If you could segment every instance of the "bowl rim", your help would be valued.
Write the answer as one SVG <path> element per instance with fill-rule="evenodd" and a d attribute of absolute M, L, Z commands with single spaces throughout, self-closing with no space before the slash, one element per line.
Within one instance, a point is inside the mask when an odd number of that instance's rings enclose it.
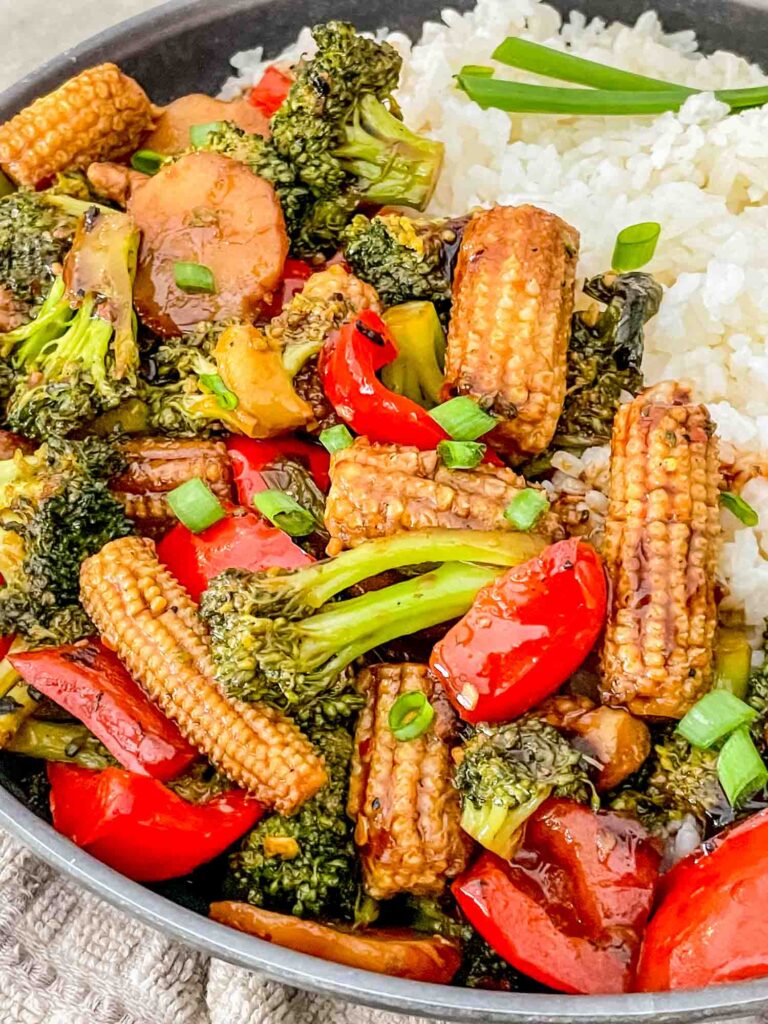
<path fill-rule="evenodd" d="M 671 1024 L 742 1018 L 768 1009 L 768 977 L 747 982 L 662 993 L 588 996 L 580 995 L 493 992 L 411 981 L 353 968 L 281 947 L 218 923 L 180 905 L 113 870 L 61 835 L 0 784 L 0 825 L 48 864 L 119 910 L 201 952 L 303 990 L 395 1012 L 443 1020 L 497 1024 Z M 116 51 L 115 62 L 142 51 L 141 33 L 152 27 L 154 39 L 210 22 L 209 0 L 169 0 L 161 5 L 117 23 L 43 63 L 0 94 L 0 112 L 17 110 L 43 87 L 48 89 L 86 63 L 105 45 Z M 270 0 L 222 0 L 216 4 L 216 18 L 254 9 Z M 767 0 L 734 0 L 744 6 L 764 8 Z"/>

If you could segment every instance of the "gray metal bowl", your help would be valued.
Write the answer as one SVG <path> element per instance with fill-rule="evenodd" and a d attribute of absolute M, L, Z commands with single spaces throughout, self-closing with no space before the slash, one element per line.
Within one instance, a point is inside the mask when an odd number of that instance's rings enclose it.
<path fill-rule="evenodd" d="M 667 994 L 589 997 L 482 992 L 411 982 L 344 967 L 275 946 L 219 925 L 104 866 L 61 836 L 23 804 L 9 764 L 0 760 L 0 826 L 11 832 L 49 863 L 120 909 L 202 951 L 295 986 L 386 1009 L 453 1020 L 512 1024 L 655 1022 L 659 1024 L 735 1019 L 768 1011 L 768 980 Z M 228 69 L 227 59 L 233 52 L 261 44 L 271 56 L 292 40 L 305 22 L 315 23 L 334 17 L 348 18 L 364 29 L 387 25 L 416 36 L 424 19 L 435 18 L 443 4 L 438 0 L 277 0 L 173 0 L 159 9 L 127 21 L 53 60 L 0 96 L 0 123 L 37 96 L 51 89 L 80 69 L 110 59 L 138 78 L 156 102 L 165 102 L 188 91 L 216 92 Z M 695 27 L 704 48 L 728 48 L 758 61 L 768 55 L 768 7 L 765 0 L 755 0 L 755 6 L 735 0 L 654 0 L 669 30 Z M 564 11 L 576 6 L 591 15 L 632 21 L 649 6 L 646 0 L 549 0 Z M 467 10 L 472 0 L 453 0 L 452 6 Z"/>

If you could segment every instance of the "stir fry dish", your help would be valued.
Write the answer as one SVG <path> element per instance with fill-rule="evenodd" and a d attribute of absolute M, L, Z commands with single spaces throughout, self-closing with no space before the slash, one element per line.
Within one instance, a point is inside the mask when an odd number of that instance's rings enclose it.
<path fill-rule="evenodd" d="M 768 878 L 768 659 L 732 601 L 719 562 L 725 529 L 753 528 L 760 517 L 742 491 L 768 470 L 759 456 L 720 445 L 713 415 L 691 381 L 647 376 L 643 341 L 664 306 L 666 283 L 645 269 L 663 232 L 659 224 L 617 224 L 614 258 L 601 267 L 580 265 L 580 226 L 532 202 L 496 203 L 439 216 L 428 209 L 448 156 L 442 142 L 410 128 L 395 97 L 403 59 L 395 47 L 335 21 L 314 28 L 312 48 L 297 62 L 271 64 L 253 89 L 227 100 L 188 94 L 161 108 L 113 64 L 87 69 L 0 126 L 0 656 L 0 756 L 19 794 L 71 841 L 131 879 L 159 887 L 183 877 L 216 921 L 303 953 L 402 978 L 501 990 L 600 994 L 688 988 L 768 974 L 768 932 L 760 923 Z M 488 107 L 516 110 L 566 91 L 504 82 L 475 66 L 453 87 Z M 529 71 L 539 50 L 511 41 L 500 59 Z M 558 55 L 562 77 L 587 73 Z M 657 89 L 656 104 L 682 98 Z"/>

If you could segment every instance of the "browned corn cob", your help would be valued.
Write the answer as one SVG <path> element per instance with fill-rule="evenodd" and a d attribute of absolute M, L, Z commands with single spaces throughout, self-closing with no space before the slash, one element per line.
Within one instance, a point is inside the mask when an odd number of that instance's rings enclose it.
<path fill-rule="evenodd" d="M 519 207 L 498 207 L 475 214 L 466 227 L 459 252 L 453 286 L 453 304 L 447 345 L 445 395 L 469 395 L 501 420 L 491 439 L 501 449 L 517 459 L 543 451 L 552 439 L 563 406 L 566 375 L 566 357 L 573 306 L 574 280 L 579 243 L 579 233 L 557 216 L 527 204 Z"/>
<path fill-rule="evenodd" d="M 195 478 L 201 478 L 222 501 L 231 501 L 233 497 L 231 467 L 225 444 L 220 441 L 166 439 L 162 438 L 141 438 L 123 443 L 122 450 L 127 462 L 125 471 L 110 483 L 111 490 L 122 503 L 140 532 L 152 536 L 160 535 L 177 521 L 167 503 L 165 494 L 186 481 Z"/>
<path fill-rule="evenodd" d="M 226 698 L 217 688 L 207 638 L 195 606 L 186 592 L 158 560 L 154 543 L 147 538 L 129 537 L 111 542 L 82 564 L 81 577 L 81 602 L 107 645 L 115 650 L 138 683 L 190 740 L 224 773 L 270 807 L 288 815 L 323 785 L 327 778 L 321 759 L 297 727 L 271 708 Z"/>
<path fill-rule="evenodd" d="M 359 685 L 366 696 L 366 704 L 358 720 L 347 810 L 356 821 L 355 839 L 360 851 L 365 891 L 375 899 L 387 899 L 403 891 L 423 895 L 441 893 L 446 881 L 464 869 L 470 844 L 460 825 L 460 799 L 451 782 L 452 763 L 449 743 L 455 728 L 455 714 L 426 666 L 409 663 L 376 665 L 360 673 Z M 398 742 L 388 726 L 388 714 L 399 695 L 414 691 L 423 693 L 436 709 L 431 727 L 417 739 Z"/>
<path fill-rule="evenodd" d="M 52 93 L 38 99 L 0 127 L 0 167 L 20 185 L 33 186 L 68 168 L 83 168 L 93 161 L 115 159 L 125 156 L 137 148 L 142 135 L 153 125 L 153 107 L 137 82 L 122 73 L 116 65 L 107 63 L 84 71 L 69 80 Z"/>
<path fill-rule="evenodd" d="M 602 654 L 602 702 L 626 706 L 633 714 L 681 718 L 711 684 L 716 613 L 715 578 L 720 532 L 718 497 L 721 478 L 714 427 L 704 406 L 692 403 L 689 389 L 674 382 L 664 382 L 619 409 L 613 428 L 610 503 L 603 551 L 612 592 Z"/>
<path fill-rule="evenodd" d="M 414 447 L 391 445 L 371 445 L 365 438 L 358 438 L 352 445 L 334 454 L 331 463 L 331 488 L 326 502 L 325 521 L 331 537 L 327 552 L 333 556 L 346 547 L 352 547 L 368 539 L 390 535 L 400 531 L 433 527 L 486 529 L 513 529 L 503 514 L 511 500 L 529 484 L 509 468 L 483 464 L 471 470 L 447 469 L 435 451 L 421 451 Z M 559 535 L 560 527 L 555 515 L 546 513 L 536 525 L 536 530 L 547 535 Z"/>

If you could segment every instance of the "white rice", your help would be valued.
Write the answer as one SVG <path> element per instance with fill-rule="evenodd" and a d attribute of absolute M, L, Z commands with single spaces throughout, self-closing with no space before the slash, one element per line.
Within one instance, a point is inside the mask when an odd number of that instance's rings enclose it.
<path fill-rule="evenodd" d="M 441 24 L 427 23 L 420 42 L 413 46 L 402 34 L 382 32 L 406 57 L 399 99 L 408 126 L 444 141 L 447 159 L 429 213 L 460 214 L 475 206 L 531 202 L 554 211 L 581 230 L 580 274 L 584 277 L 607 269 L 618 229 L 635 222 L 654 219 L 662 224 L 661 240 L 649 270 L 667 287 L 660 313 L 648 326 L 644 370 L 649 383 L 668 378 L 691 380 L 698 398 L 707 402 L 723 439 L 768 455 L 768 107 L 727 117 L 727 108 L 708 93 L 692 97 L 679 112 L 640 118 L 615 118 L 509 115 L 496 110 L 483 111 L 455 88 L 452 76 L 466 63 L 489 64 L 489 54 L 505 35 L 517 35 L 625 69 L 705 89 L 733 88 L 764 83 L 767 76 L 734 53 L 698 54 L 694 31 L 665 34 L 655 13 L 649 10 L 631 27 L 573 14 L 564 22 L 556 10 L 536 0 L 483 0 L 467 15 L 445 9 Z M 755 480 L 743 494 L 761 512 L 761 524 L 752 531 L 725 514 L 727 535 L 720 571 L 730 587 L 729 604 L 743 608 L 747 622 L 757 628 L 768 611 L 768 480 Z M 236 77 L 227 80 L 222 95 L 231 96 L 258 80 L 263 68 L 260 49 L 235 56 Z M 285 58 L 311 51 L 311 38 L 305 29 Z M 499 76 L 516 77 L 510 69 L 498 68 Z"/>

